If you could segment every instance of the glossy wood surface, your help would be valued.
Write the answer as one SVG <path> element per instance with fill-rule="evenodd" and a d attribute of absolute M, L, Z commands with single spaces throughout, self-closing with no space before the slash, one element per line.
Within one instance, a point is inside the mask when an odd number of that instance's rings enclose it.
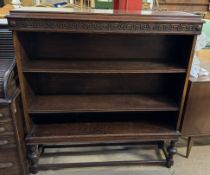
<path fill-rule="evenodd" d="M 54 61 L 49 61 L 37 60 L 28 62 L 24 64 L 23 71 L 26 73 L 33 73 L 31 72 L 38 73 L 73 73 L 71 74 L 81 73 L 86 74 L 84 73 L 91 74 L 89 73 L 98 74 L 106 74 L 121 73 L 123 72 L 128 74 L 143 73 L 185 73 L 186 69 L 178 64 L 169 62 L 169 63 L 162 61 L 163 62 L 156 61 L 158 62 L 152 61 L 140 61 L 134 60 L 128 59 L 130 60 L 116 61 L 98 61 L 94 60 L 86 61 L 62 61 L 58 60 Z"/>
<path fill-rule="evenodd" d="M 108 111 L 106 112 L 119 111 L 177 111 L 178 109 L 177 105 L 169 98 L 157 95 L 153 96 L 139 95 L 64 95 L 62 96 L 56 95 L 54 96 L 39 96 L 35 97 L 34 101 L 31 102 L 31 107 L 29 110 L 30 113 L 43 113 L 52 112 L 50 113 L 59 112 L 101 112 Z M 60 101 L 63 103 L 56 103 Z"/>

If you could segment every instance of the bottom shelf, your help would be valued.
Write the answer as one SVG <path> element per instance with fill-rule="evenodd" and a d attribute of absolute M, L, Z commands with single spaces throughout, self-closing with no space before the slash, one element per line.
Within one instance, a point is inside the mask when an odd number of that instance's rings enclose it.
<path fill-rule="evenodd" d="M 90 121 L 77 122 L 55 123 L 41 123 L 34 125 L 31 134 L 27 136 L 26 140 L 27 144 L 42 144 L 65 143 L 80 143 L 84 142 L 85 143 L 90 142 L 90 143 L 94 142 L 99 143 L 105 142 L 134 141 L 151 141 L 173 139 L 177 139 L 180 134 L 176 129 L 173 121 L 172 123 L 169 115 L 167 121 L 163 120 L 158 120 L 157 116 L 155 120 L 153 119 L 136 119 L 132 121 L 125 121 L 127 120 L 119 121 Z"/>

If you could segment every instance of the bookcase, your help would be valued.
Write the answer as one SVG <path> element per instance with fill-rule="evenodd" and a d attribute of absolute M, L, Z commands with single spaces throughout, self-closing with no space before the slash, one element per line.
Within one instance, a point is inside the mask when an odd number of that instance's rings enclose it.
<path fill-rule="evenodd" d="M 137 12 L 130 14 L 117 11 L 106 11 L 94 10 L 82 11 L 67 9 L 58 10 L 54 9 L 31 8 L 14 9 L 8 17 L 9 25 L 14 34 L 14 38 L 19 78 L 20 80 L 27 136 L 25 140 L 28 147 L 28 155 L 32 173 L 36 173 L 41 167 L 38 163 L 41 147 L 47 145 L 70 144 L 68 145 L 115 144 L 141 142 L 146 143 L 155 142 L 164 149 L 164 141 L 170 141 L 170 145 L 165 152 L 166 159 L 161 161 L 112 162 L 114 164 L 162 163 L 169 167 L 173 165 L 173 156 L 176 152 L 175 143 L 180 135 L 179 130 L 189 74 L 196 37 L 201 31 L 203 22 L 200 17 L 182 12 Z M 106 165 L 106 163 L 84 163 L 81 165 Z M 63 165 L 47 166 L 51 168 Z M 66 163 L 63 167 L 67 167 Z"/>

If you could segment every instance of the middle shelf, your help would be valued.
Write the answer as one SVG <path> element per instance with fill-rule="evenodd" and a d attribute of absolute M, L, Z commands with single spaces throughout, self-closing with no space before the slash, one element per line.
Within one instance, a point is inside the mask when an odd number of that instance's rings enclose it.
<path fill-rule="evenodd" d="M 177 63 L 171 62 L 162 61 L 158 61 L 152 60 L 154 61 L 146 60 L 136 60 L 138 59 L 132 60 L 126 60 L 120 61 L 106 60 L 79 60 L 81 61 L 75 60 L 49 60 L 51 61 L 45 60 L 40 59 L 38 60 L 34 60 L 26 61 L 23 67 L 23 72 L 30 73 L 85 73 L 104 73 L 102 74 L 111 73 L 184 73 L 186 72 L 186 68 Z"/>
<path fill-rule="evenodd" d="M 177 111 L 180 109 L 176 103 L 172 98 L 161 95 L 151 95 L 153 94 L 145 95 L 141 94 L 131 95 L 127 95 L 123 94 L 113 95 L 106 94 L 104 95 L 46 95 L 34 96 L 31 101 L 29 105 L 29 113 L 60 113 L 83 112 L 112 112 L 135 111 Z"/>

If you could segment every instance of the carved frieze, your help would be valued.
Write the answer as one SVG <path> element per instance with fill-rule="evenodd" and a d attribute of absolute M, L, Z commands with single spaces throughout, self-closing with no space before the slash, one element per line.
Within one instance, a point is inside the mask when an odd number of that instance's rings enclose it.
<path fill-rule="evenodd" d="M 60 31 L 64 31 L 75 32 L 73 31 L 82 32 L 93 32 L 116 33 L 196 33 L 196 34 L 200 33 L 202 29 L 202 25 L 197 24 L 181 23 L 157 23 L 135 22 L 114 22 L 108 21 L 110 22 L 94 21 L 84 21 L 62 20 L 53 20 L 31 19 L 15 19 L 17 20 L 11 19 L 10 18 L 9 23 L 11 29 L 22 30 L 29 30 L 33 29 L 39 30 L 54 31 L 58 30 Z"/>

